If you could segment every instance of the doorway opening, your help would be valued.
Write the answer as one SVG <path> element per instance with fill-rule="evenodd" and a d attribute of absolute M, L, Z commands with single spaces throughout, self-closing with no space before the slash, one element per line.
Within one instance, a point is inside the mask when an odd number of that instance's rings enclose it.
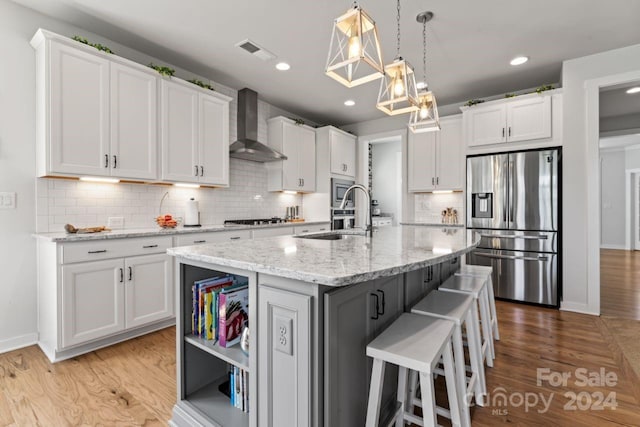
<path fill-rule="evenodd" d="M 403 190 L 402 157 L 402 140 L 399 135 L 385 138 L 369 140 L 369 172 L 368 176 L 372 199 L 373 222 L 375 226 L 398 225 L 402 217 L 402 196 Z"/>
<path fill-rule="evenodd" d="M 640 320 L 640 94 L 627 93 L 630 88 L 640 86 L 640 81 L 601 88 L 599 97 L 600 123 L 599 157 L 600 161 L 600 313 L 605 316 Z"/>

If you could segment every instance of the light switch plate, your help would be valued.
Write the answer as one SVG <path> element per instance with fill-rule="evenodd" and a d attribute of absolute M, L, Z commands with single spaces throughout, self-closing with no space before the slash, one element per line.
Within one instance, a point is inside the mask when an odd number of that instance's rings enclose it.
<path fill-rule="evenodd" d="M 15 209 L 16 207 L 16 193 L 14 192 L 0 192 L 0 209 Z"/>
<path fill-rule="evenodd" d="M 275 349 L 285 354 L 292 355 L 292 319 L 279 316 L 275 316 L 274 345 Z"/>
<path fill-rule="evenodd" d="M 120 229 L 124 228 L 124 217 L 108 217 L 108 220 L 107 227 L 113 229 Z"/>

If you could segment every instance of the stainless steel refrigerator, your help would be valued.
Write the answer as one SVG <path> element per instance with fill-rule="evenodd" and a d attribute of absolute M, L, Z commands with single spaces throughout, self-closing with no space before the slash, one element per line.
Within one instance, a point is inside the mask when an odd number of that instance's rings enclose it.
<path fill-rule="evenodd" d="M 467 255 L 467 264 L 492 266 L 495 296 L 506 299 L 559 307 L 560 291 L 559 262 L 561 242 L 559 222 L 561 150 L 556 149 L 537 150 L 467 157 L 467 227 L 476 230 L 481 236 L 481 242 L 477 249 Z"/>

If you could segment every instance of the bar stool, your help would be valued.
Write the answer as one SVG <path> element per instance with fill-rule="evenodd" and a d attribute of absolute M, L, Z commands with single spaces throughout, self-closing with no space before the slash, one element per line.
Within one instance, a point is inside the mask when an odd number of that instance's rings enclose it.
<path fill-rule="evenodd" d="M 493 344 L 493 338 L 489 305 L 487 280 L 471 276 L 459 276 L 453 275 L 438 287 L 440 291 L 450 292 L 468 295 L 472 296 L 479 306 L 480 310 L 480 320 L 482 331 L 482 338 L 481 349 L 484 360 L 489 367 L 493 367 L 493 360 L 495 356 Z"/>
<path fill-rule="evenodd" d="M 467 407 L 462 409 L 462 426 L 471 426 L 468 408 L 471 404 L 471 398 L 475 393 L 476 403 L 483 407 L 486 394 L 486 382 L 484 372 L 483 358 L 480 347 L 481 339 L 477 305 L 471 296 L 449 292 L 435 291 L 431 292 L 420 301 L 411 309 L 411 313 L 453 321 L 455 326 L 452 338 L 459 397 L 461 407 Z M 463 326 L 465 327 L 468 343 L 471 373 L 467 383 L 465 356 L 462 331 Z"/>
<path fill-rule="evenodd" d="M 432 375 L 439 360 L 443 360 L 449 407 L 448 415 L 454 426 L 459 426 L 461 417 L 456 386 L 455 371 L 452 349 L 452 338 L 454 322 L 410 313 L 404 313 L 367 346 L 366 355 L 374 358 L 371 379 L 366 421 L 366 427 L 378 427 L 385 366 L 386 362 L 399 366 L 397 399 L 400 404 L 394 416 L 396 427 L 403 426 L 405 420 L 425 426 L 437 426 L 436 405 Z M 409 402 L 407 390 L 407 378 L 409 370 L 419 372 L 420 380 L 423 419 L 412 414 L 413 404 Z"/>
<path fill-rule="evenodd" d="M 488 282 L 488 294 L 490 307 L 491 321 L 493 329 L 493 338 L 496 340 L 500 340 L 494 292 L 492 277 L 493 268 L 489 266 L 471 265 L 462 265 L 459 270 L 455 272 L 455 275 L 462 276 L 471 276 L 485 278 Z"/>

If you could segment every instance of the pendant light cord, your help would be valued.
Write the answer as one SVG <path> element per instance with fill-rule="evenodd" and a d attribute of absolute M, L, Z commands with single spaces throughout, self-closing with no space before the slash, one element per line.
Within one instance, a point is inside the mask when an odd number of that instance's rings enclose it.
<path fill-rule="evenodd" d="M 397 41 L 396 58 L 400 58 L 400 8 L 401 10 L 400 0 L 397 0 Z"/>
<path fill-rule="evenodd" d="M 422 34 L 423 38 L 423 80 L 425 84 L 424 90 L 428 90 L 428 86 L 426 76 L 426 19 L 424 23 L 423 21 L 423 30 Z"/>

